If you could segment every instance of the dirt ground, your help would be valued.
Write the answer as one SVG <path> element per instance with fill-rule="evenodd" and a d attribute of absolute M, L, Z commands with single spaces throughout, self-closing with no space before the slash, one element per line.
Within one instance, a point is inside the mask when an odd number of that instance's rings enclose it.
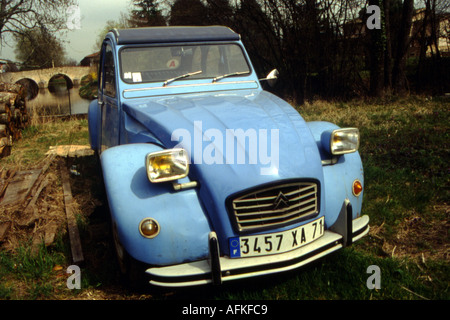
<path fill-rule="evenodd" d="M 424 263 L 429 260 L 450 260 L 450 248 L 448 231 L 450 227 L 449 218 L 443 221 L 436 219 L 432 221 L 426 221 L 421 216 L 416 215 L 403 221 L 397 228 L 397 233 L 392 240 L 387 241 L 383 236 L 383 232 L 385 228 L 384 224 L 377 226 L 372 225 L 369 235 L 375 239 L 374 242 L 380 245 L 382 255 L 400 258 L 406 257 Z M 448 218 L 450 215 L 450 209 L 447 205 L 435 209 L 445 213 Z"/>

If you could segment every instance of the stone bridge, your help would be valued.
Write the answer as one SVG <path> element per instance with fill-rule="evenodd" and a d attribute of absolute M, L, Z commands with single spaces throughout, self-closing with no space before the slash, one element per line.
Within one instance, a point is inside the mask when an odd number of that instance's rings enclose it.
<path fill-rule="evenodd" d="M 0 73 L 0 81 L 12 83 L 15 83 L 19 81 L 23 82 L 24 81 L 31 82 L 31 85 L 39 88 L 40 89 L 48 88 L 49 81 L 56 76 L 63 76 L 66 81 L 68 88 L 77 87 L 80 83 L 82 77 L 89 74 L 92 70 L 91 67 L 78 66 L 72 67 L 66 66 L 68 67 L 60 67 L 34 70 L 26 71 L 12 72 Z"/>

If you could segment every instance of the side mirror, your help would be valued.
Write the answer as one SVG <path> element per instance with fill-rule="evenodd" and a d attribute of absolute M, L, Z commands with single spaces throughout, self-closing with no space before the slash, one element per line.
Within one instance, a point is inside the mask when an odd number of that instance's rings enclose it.
<path fill-rule="evenodd" d="M 279 73 L 277 69 L 273 69 L 266 77 L 267 78 L 259 79 L 261 81 L 267 80 L 269 85 L 272 87 L 274 86 L 278 78 Z"/>

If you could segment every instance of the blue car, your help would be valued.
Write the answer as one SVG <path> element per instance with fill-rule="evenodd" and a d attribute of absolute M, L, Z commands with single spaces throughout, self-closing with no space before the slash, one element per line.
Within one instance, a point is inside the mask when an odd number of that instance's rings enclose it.
<path fill-rule="evenodd" d="M 357 241 L 369 232 L 369 217 L 361 214 L 363 191 L 363 168 L 358 150 L 360 138 L 358 128 L 341 128 L 329 122 L 306 122 L 291 105 L 262 88 L 262 84 L 276 82 L 276 69 L 263 79 L 258 78 L 238 34 L 225 26 L 205 27 L 159 27 L 113 30 L 106 35 L 101 49 L 98 96 L 89 106 L 88 116 L 91 147 L 99 154 L 111 217 L 114 242 L 121 271 L 132 281 L 168 287 L 176 287 L 209 284 L 220 284 L 226 281 L 281 272 L 301 267 Z"/>

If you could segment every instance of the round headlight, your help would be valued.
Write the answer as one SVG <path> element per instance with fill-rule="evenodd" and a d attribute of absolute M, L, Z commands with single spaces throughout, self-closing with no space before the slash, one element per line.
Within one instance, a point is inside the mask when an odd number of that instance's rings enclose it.
<path fill-rule="evenodd" d="M 156 237 L 159 233 L 160 229 L 160 227 L 157 221 L 153 219 L 149 218 L 145 218 L 140 222 L 139 229 L 141 235 L 147 238 L 152 238 Z"/>

